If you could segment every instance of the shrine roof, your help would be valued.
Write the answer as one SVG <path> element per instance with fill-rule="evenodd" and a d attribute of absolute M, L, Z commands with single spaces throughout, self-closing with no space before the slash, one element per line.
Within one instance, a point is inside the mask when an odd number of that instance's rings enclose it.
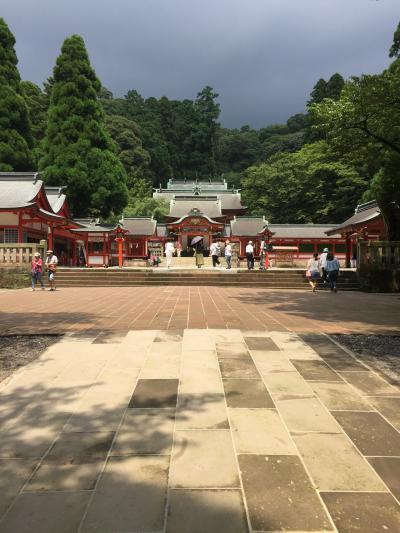
<path fill-rule="evenodd" d="M 154 235 L 156 232 L 157 221 L 150 217 L 127 217 L 123 219 L 122 227 L 127 230 L 130 235 L 140 235 L 147 236 Z"/>
<path fill-rule="evenodd" d="M 350 228 L 354 226 L 368 222 L 377 218 L 381 215 L 380 209 L 376 201 L 372 201 L 370 202 L 358 205 L 356 209 L 354 214 L 349 218 L 339 225 L 326 231 L 326 235 L 331 235 L 333 231 L 340 232 Z"/>
<path fill-rule="evenodd" d="M 243 217 L 235 217 L 230 223 L 232 236 L 256 236 L 263 230 L 266 225 L 266 221 L 264 217 Z"/>
<path fill-rule="evenodd" d="M 223 179 L 202 180 L 192 179 L 184 179 L 180 180 L 176 179 L 170 179 L 167 184 L 167 190 L 191 190 L 197 188 L 204 190 L 212 190 L 216 188 L 222 189 L 226 190 L 228 186 L 227 182 Z"/>
<path fill-rule="evenodd" d="M 51 187 L 45 186 L 45 190 L 47 198 L 52 209 L 56 214 L 64 207 L 66 200 L 66 195 L 63 193 L 64 187 Z"/>
<path fill-rule="evenodd" d="M 180 197 L 171 199 L 169 217 L 180 218 L 193 213 L 191 213 L 193 209 L 198 210 L 198 215 L 203 214 L 210 218 L 222 217 L 221 206 L 221 202 L 217 197 L 201 198 L 194 197 L 192 198 L 178 198 Z"/>
<path fill-rule="evenodd" d="M 327 239 L 326 231 L 332 230 L 331 236 L 336 237 L 340 237 L 335 226 L 331 224 L 269 224 L 268 228 L 271 232 L 273 234 L 272 239 L 277 239 L 281 238 L 286 239 Z"/>
<path fill-rule="evenodd" d="M 35 199 L 43 186 L 43 181 L 38 178 L 38 174 L 32 172 L 26 173 L 0 172 L 0 209 L 29 207 L 35 205 Z"/>

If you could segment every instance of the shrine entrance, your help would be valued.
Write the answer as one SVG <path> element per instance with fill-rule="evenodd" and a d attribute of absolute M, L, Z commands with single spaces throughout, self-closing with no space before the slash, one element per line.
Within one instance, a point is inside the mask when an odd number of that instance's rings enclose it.
<path fill-rule="evenodd" d="M 175 222 L 167 223 L 167 232 L 176 239 L 182 245 L 182 251 L 189 251 L 193 237 L 203 236 L 203 245 L 205 250 L 209 249 L 213 238 L 219 238 L 223 239 L 224 224 L 213 220 L 201 214 L 197 216 L 188 215 Z"/>

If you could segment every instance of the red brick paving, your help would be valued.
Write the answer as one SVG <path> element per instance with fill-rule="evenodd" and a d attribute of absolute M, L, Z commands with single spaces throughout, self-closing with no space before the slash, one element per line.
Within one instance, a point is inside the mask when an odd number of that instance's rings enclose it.
<path fill-rule="evenodd" d="M 103 287 L 99 288 L 65 288 L 53 293 L 38 291 L 16 290 L 0 292 L 0 330 L 2 334 L 61 332 L 90 329 L 105 330 L 211 328 L 226 328 L 279 330 L 322 332 L 375 333 L 400 332 L 400 296 L 393 294 L 339 293 L 335 295 L 325 292 L 314 294 L 308 291 L 301 291 L 236 288 L 202 287 L 136 287 L 122 288 Z"/>

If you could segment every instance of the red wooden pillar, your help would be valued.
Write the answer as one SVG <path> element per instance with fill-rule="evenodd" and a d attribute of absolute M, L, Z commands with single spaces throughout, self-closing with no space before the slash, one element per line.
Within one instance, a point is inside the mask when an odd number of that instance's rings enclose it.
<path fill-rule="evenodd" d="M 346 256 L 345 263 L 346 261 L 346 266 L 348 269 L 351 265 L 350 261 L 351 257 L 351 238 L 348 236 L 346 236 Z"/>
<path fill-rule="evenodd" d="M 18 243 L 23 243 L 23 231 L 22 220 L 22 216 L 20 212 L 18 215 Z"/>

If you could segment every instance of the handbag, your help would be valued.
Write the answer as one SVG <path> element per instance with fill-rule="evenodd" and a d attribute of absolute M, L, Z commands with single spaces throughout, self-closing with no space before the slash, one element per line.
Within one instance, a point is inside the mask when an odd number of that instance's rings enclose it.
<path fill-rule="evenodd" d="M 312 275 L 310 270 L 307 270 L 306 272 L 306 276 L 307 278 L 311 278 Z"/>

